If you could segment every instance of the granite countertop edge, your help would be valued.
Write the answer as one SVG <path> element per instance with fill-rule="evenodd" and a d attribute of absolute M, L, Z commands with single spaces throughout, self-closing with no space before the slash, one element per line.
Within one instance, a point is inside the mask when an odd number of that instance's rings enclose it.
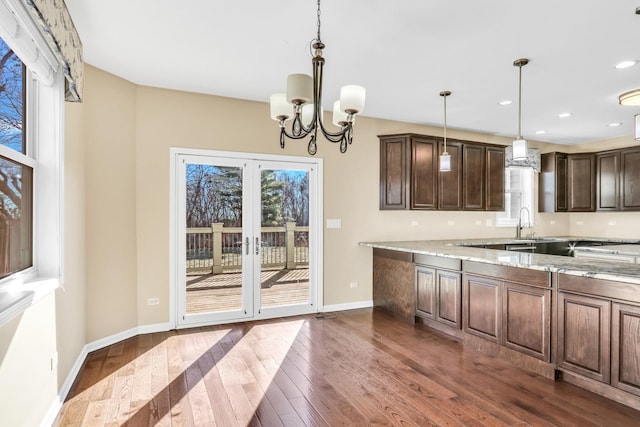
<path fill-rule="evenodd" d="M 529 253 L 522 253 L 515 251 L 497 250 L 466 246 L 465 245 L 517 244 L 527 243 L 532 241 L 524 239 L 487 238 L 487 239 L 435 240 L 405 241 L 361 242 L 358 244 L 368 247 L 421 254 L 514 267 L 559 273 L 578 276 L 630 283 L 640 285 L 640 265 L 607 261 L 596 261 L 589 259 Z M 581 240 L 599 241 L 640 244 L 639 240 L 579 237 L 554 237 L 540 239 L 540 241 L 558 241 Z"/>

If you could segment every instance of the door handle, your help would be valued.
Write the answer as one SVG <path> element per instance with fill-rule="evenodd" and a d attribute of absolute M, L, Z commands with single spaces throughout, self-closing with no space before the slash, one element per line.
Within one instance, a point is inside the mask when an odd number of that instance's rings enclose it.
<path fill-rule="evenodd" d="M 255 239 L 255 255 L 259 255 L 259 251 L 260 245 L 259 239 L 257 236 Z"/>
<path fill-rule="evenodd" d="M 249 243 L 250 245 L 249 239 L 247 236 L 245 242 L 246 251 L 246 255 L 249 255 Z"/>

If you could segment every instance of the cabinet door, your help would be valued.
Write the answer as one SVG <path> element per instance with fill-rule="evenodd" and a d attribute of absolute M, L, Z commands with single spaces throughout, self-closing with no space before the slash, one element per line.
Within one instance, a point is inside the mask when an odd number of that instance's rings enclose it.
<path fill-rule="evenodd" d="M 555 181 L 554 185 L 555 189 L 555 211 L 567 211 L 569 207 L 568 194 L 568 155 L 559 153 L 555 158 Z"/>
<path fill-rule="evenodd" d="M 437 282 L 436 320 L 440 322 L 461 330 L 461 273 L 442 270 L 437 270 L 436 274 Z"/>
<path fill-rule="evenodd" d="M 611 384 L 616 387 L 633 394 L 640 395 L 640 307 L 618 304 L 614 303 L 612 316 L 611 377 Z"/>
<path fill-rule="evenodd" d="M 380 139 L 380 209 L 404 209 L 408 208 L 407 194 L 408 190 L 408 184 L 407 177 L 408 173 L 407 154 L 408 150 L 407 148 L 408 138 L 405 136 L 394 136 Z"/>
<path fill-rule="evenodd" d="M 422 266 L 416 266 L 415 272 L 416 272 L 415 280 L 416 286 L 416 316 L 434 319 L 436 318 L 436 273 L 435 269 Z"/>
<path fill-rule="evenodd" d="M 640 210 L 640 149 L 621 150 L 621 185 L 620 189 L 621 205 L 621 210 Z"/>
<path fill-rule="evenodd" d="M 485 175 L 486 167 L 485 148 L 480 145 L 469 144 L 465 143 L 463 146 L 463 172 L 462 177 L 463 183 L 462 187 L 463 191 L 463 209 L 468 210 L 484 210 L 485 206 Z"/>
<path fill-rule="evenodd" d="M 568 158 L 568 199 L 569 203 L 568 210 L 574 212 L 580 212 L 595 211 L 595 155 L 591 153 L 585 154 L 570 154 Z"/>
<path fill-rule="evenodd" d="M 411 169 L 410 174 L 411 184 L 410 189 L 411 209 L 437 209 L 437 177 L 438 145 L 438 140 L 418 137 L 411 137 Z"/>
<path fill-rule="evenodd" d="M 465 332 L 479 336 L 498 343 L 501 343 L 502 327 L 502 308 L 501 297 L 502 293 L 501 289 L 502 285 L 500 281 L 490 279 L 471 275 L 465 275 L 464 281 L 463 298 L 463 328 Z"/>
<path fill-rule="evenodd" d="M 568 162 L 566 153 L 559 153 L 554 152 L 541 155 L 541 172 L 539 175 L 539 183 L 538 188 L 539 192 L 538 203 L 539 212 L 558 212 L 567 211 L 568 202 L 567 201 L 567 174 Z"/>
<path fill-rule="evenodd" d="M 550 362 L 550 311 L 551 307 L 550 290 L 530 286 L 526 286 L 505 282 L 503 290 L 503 326 L 505 346 L 547 362 Z"/>
<path fill-rule="evenodd" d="M 439 210 L 460 210 L 462 207 L 462 144 L 453 142 L 447 144 L 447 151 L 451 156 L 451 171 L 439 172 L 438 201 Z M 442 154 L 443 148 L 442 143 L 439 146 L 439 154 Z"/>
<path fill-rule="evenodd" d="M 505 149 L 501 147 L 487 147 L 486 150 L 486 198 L 485 209 L 489 211 L 500 211 L 504 210 L 505 190 Z"/>
<path fill-rule="evenodd" d="M 614 152 L 600 153 L 596 156 L 597 176 L 597 185 L 596 206 L 597 210 L 618 210 L 620 206 L 619 201 L 620 190 L 619 186 L 620 178 L 620 151 Z"/>
<path fill-rule="evenodd" d="M 600 299 L 558 292 L 558 363 L 561 368 L 572 371 L 584 376 L 606 383 L 610 382 L 610 325 L 611 303 Z"/>

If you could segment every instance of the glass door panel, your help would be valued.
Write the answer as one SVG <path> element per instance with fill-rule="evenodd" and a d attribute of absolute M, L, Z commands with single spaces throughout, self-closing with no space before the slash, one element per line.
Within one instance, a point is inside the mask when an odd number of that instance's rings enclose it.
<path fill-rule="evenodd" d="M 260 180 L 259 215 L 260 254 L 257 269 L 259 276 L 255 278 L 259 283 L 259 298 L 256 303 L 261 315 L 289 314 L 293 312 L 307 312 L 313 309 L 312 281 L 310 281 L 310 234 L 310 203 L 309 190 L 312 171 L 309 165 L 268 162 L 260 162 L 258 168 Z"/>
<path fill-rule="evenodd" d="M 246 267 L 250 255 L 250 228 L 246 223 L 246 199 L 249 193 L 245 189 L 245 183 L 249 172 L 246 163 L 237 159 L 218 158 L 194 156 L 184 156 L 181 160 L 181 169 L 184 179 L 182 189 L 182 223 L 184 227 L 184 282 L 180 306 L 183 324 L 230 320 L 252 316 L 251 273 Z"/>

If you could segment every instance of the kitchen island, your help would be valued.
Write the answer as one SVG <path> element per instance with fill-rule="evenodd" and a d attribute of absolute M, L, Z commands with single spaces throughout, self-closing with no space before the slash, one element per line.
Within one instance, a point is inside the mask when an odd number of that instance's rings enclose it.
<path fill-rule="evenodd" d="M 640 267 L 634 264 L 536 253 L 526 250 L 528 245 L 551 242 L 568 244 L 570 254 L 577 242 L 601 246 L 637 244 L 637 240 L 560 237 L 535 239 L 486 239 L 435 241 L 364 242 L 360 245 L 373 248 L 373 295 L 374 305 L 410 322 L 418 321 L 462 341 L 465 346 L 499 357 L 549 378 L 563 379 L 640 410 Z"/>

